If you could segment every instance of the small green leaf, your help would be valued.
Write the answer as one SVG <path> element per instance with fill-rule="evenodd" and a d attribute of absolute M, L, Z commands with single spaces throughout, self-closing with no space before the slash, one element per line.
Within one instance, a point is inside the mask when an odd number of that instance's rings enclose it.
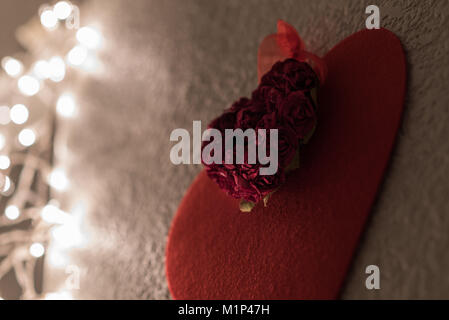
<path fill-rule="evenodd" d="M 300 154 L 299 147 L 295 154 L 292 160 L 288 165 L 285 170 L 287 173 L 294 170 L 298 169 L 300 166 Z"/>
<path fill-rule="evenodd" d="M 272 193 L 268 194 L 263 198 L 264 206 L 265 207 L 267 207 L 268 201 L 271 195 L 271 194 Z"/>
<path fill-rule="evenodd" d="M 240 211 L 245 212 L 251 212 L 253 208 L 254 208 L 256 204 L 250 201 L 247 201 L 242 199 L 240 202 Z"/>
<path fill-rule="evenodd" d="M 275 190 L 274 190 L 268 194 L 263 198 L 264 206 L 265 207 L 267 207 L 268 203 L 268 202 L 271 197 L 278 189 L 277 187 Z"/>

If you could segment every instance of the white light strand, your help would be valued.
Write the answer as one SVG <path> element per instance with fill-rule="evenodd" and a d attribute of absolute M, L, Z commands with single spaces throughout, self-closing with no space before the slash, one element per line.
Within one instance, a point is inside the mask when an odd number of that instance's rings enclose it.
<path fill-rule="evenodd" d="M 81 230 L 81 219 L 85 212 L 84 205 L 69 213 L 64 211 L 52 200 L 42 207 L 42 203 L 31 208 L 24 206 L 27 201 L 33 202 L 36 198 L 27 199 L 27 193 L 35 197 L 48 197 L 48 193 L 36 194 L 30 189 L 36 171 L 48 171 L 47 182 L 51 189 L 65 193 L 71 186 L 64 168 L 55 168 L 51 172 L 47 160 L 37 159 L 26 150 L 24 155 L 19 158 L 10 152 L 21 151 L 36 144 L 39 133 L 40 144 L 35 146 L 36 150 L 48 147 L 48 142 L 53 143 L 48 139 L 49 133 L 33 123 L 31 127 L 21 128 L 16 138 L 22 148 L 15 149 L 14 136 L 0 134 L 0 169 L 6 174 L 0 173 L 0 194 L 9 197 L 3 215 L 6 220 L 0 216 L 0 223 L 7 220 L 11 224 L 16 224 L 30 217 L 38 226 L 41 222 L 49 225 L 50 233 L 43 234 L 42 228 L 29 231 L 32 236 L 29 244 L 20 244 L 10 253 L 11 259 L 23 259 L 18 261 L 7 259 L 0 261 L 0 270 L 15 269 L 18 282 L 22 288 L 23 298 L 39 298 L 34 288 L 34 260 L 29 257 L 37 259 L 48 254 L 50 264 L 64 266 L 68 261 L 63 253 L 64 249 L 82 246 L 87 240 Z M 6 57 L 1 60 L 1 66 L 8 76 L 16 79 L 19 92 L 25 96 L 32 97 L 42 91 L 45 81 L 60 82 L 65 79 L 67 70 L 66 63 L 60 56 L 54 56 L 47 60 L 39 60 L 25 69 L 23 63 L 16 58 Z M 92 72 L 96 67 L 97 60 L 92 51 L 102 46 L 103 38 L 98 29 L 89 26 L 78 29 L 75 36 L 78 43 L 65 56 L 68 65 Z M 78 20 L 79 8 L 68 1 L 59 1 L 52 7 L 46 7 L 40 12 L 39 19 L 45 29 L 52 30 L 58 27 L 61 21 L 66 20 L 67 30 L 73 23 L 77 25 L 80 21 L 68 21 L 74 18 Z M 0 106 L 0 126 L 12 123 L 17 126 L 22 126 L 30 120 L 29 108 L 23 104 L 16 104 L 11 107 L 4 105 Z M 75 116 L 78 108 L 75 97 L 70 93 L 62 93 L 57 100 L 55 110 L 60 116 L 69 118 Z M 47 293 L 40 297 L 47 299 L 73 299 L 71 293 L 64 289 L 58 292 Z M 22 167 L 16 184 L 10 179 L 9 170 L 18 165 Z M 46 244 L 51 237 L 51 246 L 56 249 L 47 253 Z M 5 275 L 0 271 L 0 280 Z M 31 214 L 37 210 L 40 214 Z M 22 235 L 19 240 L 23 241 Z"/>

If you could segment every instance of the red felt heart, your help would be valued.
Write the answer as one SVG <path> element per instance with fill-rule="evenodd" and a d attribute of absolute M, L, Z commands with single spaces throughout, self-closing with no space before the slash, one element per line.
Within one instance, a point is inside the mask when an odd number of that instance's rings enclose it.
<path fill-rule="evenodd" d="M 333 299 L 337 297 L 372 205 L 384 175 L 400 122 L 406 86 L 406 66 L 404 53 L 399 40 L 394 34 L 384 29 L 360 31 L 342 41 L 324 57 L 328 70 L 327 79 L 319 94 L 319 123 L 315 134 L 309 144 L 301 150 L 301 168 L 288 175 L 286 183 L 271 198 L 266 209 L 259 203 L 251 213 L 240 213 L 238 201 L 228 196 L 202 172 L 196 179 L 182 201 L 170 230 L 166 254 L 166 272 L 171 293 L 174 299 Z"/>

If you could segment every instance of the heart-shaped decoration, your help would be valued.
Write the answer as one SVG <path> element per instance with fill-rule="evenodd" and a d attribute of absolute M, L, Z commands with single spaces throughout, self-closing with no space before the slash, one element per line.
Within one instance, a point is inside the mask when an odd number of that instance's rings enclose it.
<path fill-rule="evenodd" d="M 184 197 L 171 227 L 166 252 L 166 273 L 172 297 L 176 299 L 333 299 L 337 297 L 387 167 L 400 123 L 406 87 L 406 64 L 403 50 L 398 38 L 387 29 L 360 31 L 345 39 L 326 54 L 327 80 L 319 92 L 319 122 L 314 137 L 301 152 L 301 168 L 291 173 L 286 182 L 270 199 L 268 207 L 258 204 L 251 213 L 240 213 L 238 201 L 225 194 L 204 172 L 200 173 Z"/>

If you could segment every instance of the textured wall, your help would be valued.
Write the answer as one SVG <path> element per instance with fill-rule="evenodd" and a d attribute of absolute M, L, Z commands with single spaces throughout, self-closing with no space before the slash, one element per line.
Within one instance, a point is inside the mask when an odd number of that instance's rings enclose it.
<path fill-rule="evenodd" d="M 46 2 L 44 0 L 0 0 L 0 57 L 14 54 L 22 49 L 18 44 L 14 37 L 16 28 L 28 21 L 38 10 L 39 6 Z"/>
<path fill-rule="evenodd" d="M 273 32 L 278 18 L 286 20 L 297 28 L 311 50 L 323 54 L 342 39 L 365 26 L 365 3 L 358 1 L 197 1 L 100 0 L 87 2 L 83 12 L 101 24 L 106 40 L 105 49 L 101 55 L 104 65 L 103 73 L 87 78 L 77 90 L 82 103 L 80 117 L 67 125 L 72 175 L 76 189 L 88 199 L 89 210 L 86 220 L 92 237 L 87 248 L 73 252 L 73 262 L 85 269 L 78 297 L 86 298 L 169 298 L 164 272 L 164 254 L 166 238 L 171 219 L 185 191 L 199 170 L 199 166 L 173 166 L 169 160 L 169 133 L 176 127 L 190 128 L 193 120 L 202 120 L 205 124 L 238 97 L 249 94 L 256 84 L 256 55 L 258 44 L 265 35 Z M 449 118 L 447 82 L 449 78 L 449 1 L 375 1 L 381 9 L 382 25 L 396 33 L 403 42 L 409 63 L 409 89 L 403 122 L 391 165 L 342 294 L 342 298 L 449 298 L 449 257 L 447 253 L 449 222 L 447 201 L 449 168 Z M 367 264 L 378 264 L 381 270 L 381 291 L 366 291 L 364 270 Z M 47 282 L 50 289 L 56 283 L 51 279 L 56 270 L 47 270 Z"/>

